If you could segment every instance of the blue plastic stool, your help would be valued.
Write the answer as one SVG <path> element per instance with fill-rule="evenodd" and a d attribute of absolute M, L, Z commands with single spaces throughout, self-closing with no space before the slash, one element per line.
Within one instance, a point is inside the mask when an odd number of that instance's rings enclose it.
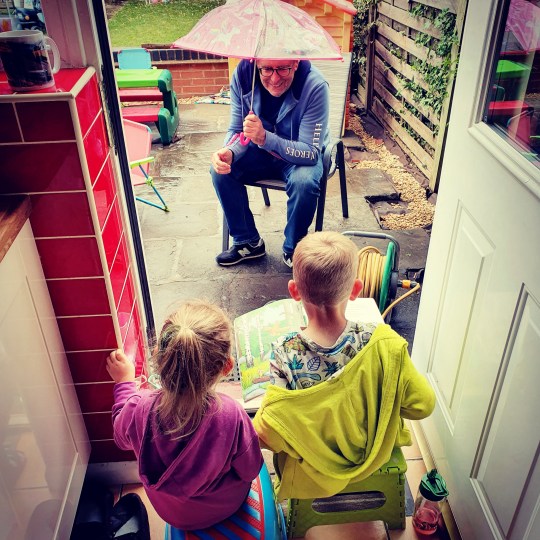
<path fill-rule="evenodd" d="M 118 63 L 119 69 L 150 69 L 152 68 L 150 52 L 143 48 L 129 48 L 127 49 L 123 49 L 118 52 Z"/>
<path fill-rule="evenodd" d="M 284 518 L 281 506 L 275 501 L 271 478 L 264 462 L 258 477 L 253 480 L 250 491 L 245 501 L 237 512 L 225 520 L 209 528 L 191 531 L 181 531 L 166 524 L 164 540 L 194 540 L 199 539 L 209 540 L 217 538 L 222 539 L 224 538 L 238 540 L 286 540 L 286 531 Z"/>

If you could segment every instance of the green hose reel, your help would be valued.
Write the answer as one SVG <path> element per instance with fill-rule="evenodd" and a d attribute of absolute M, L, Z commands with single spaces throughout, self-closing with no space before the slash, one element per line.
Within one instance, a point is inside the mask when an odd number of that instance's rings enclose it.
<path fill-rule="evenodd" d="M 396 297 L 398 284 L 398 275 L 400 248 L 398 241 L 390 235 L 385 233 L 358 231 L 347 231 L 342 234 L 349 236 L 387 240 L 389 242 L 387 248 L 381 282 L 379 298 L 374 300 L 378 301 L 378 307 L 381 314 L 389 306 Z"/>

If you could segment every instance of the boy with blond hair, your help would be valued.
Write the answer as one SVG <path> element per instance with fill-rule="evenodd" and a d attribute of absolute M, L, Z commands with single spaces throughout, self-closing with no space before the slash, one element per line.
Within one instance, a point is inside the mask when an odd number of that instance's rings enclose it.
<path fill-rule="evenodd" d="M 297 301 L 302 300 L 308 319 L 307 327 L 284 337 L 275 344 L 271 363 L 275 385 L 269 385 L 253 421 L 261 446 L 273 450 L 276 475 L 273 489 L 278 500 L 326 498 L 341 492 L 352 483 L 368 478 L 390 460 L 394 447 L 412 445 L 411 434 L 402 419 L 420 420 L 431 414 L 435 405 L 435 394 L 426 378 L 417 371 L 408 354 L 407 342 L 386 324 L 365 324 L 348 321 L 345 316 L 346 301 L 357 298 L 363 284 L 356 278 L 357 264 L 357 251 L 353 242 L 341 234 L 329 232 L 318 232 L 303 238 L 294 252 L 293 279 L 289 283 L 290 294 Z"/>
<path fill-rule="evenodd" d="M 300 389 L 307 388 L 329 379 L 352 359 L 367 343 L 376 327 L 374 323 L 363 323 L 348 321 L 345 316 L 346 303 L 357 298 L 363 287 L 361 280 L 356 278 L 358 266 L 357 248 L 352 240 L 339 233 L 323 231 L 307 235 L 297 245 L 294 256 L 293 279 L 288 282 L 289 293 L 294 300 L 302 301 L 308 320 L 307 326 L 299 331 L 288 333 L 273 343 L 270 364 L 274 385 L 289 389 Z"/>

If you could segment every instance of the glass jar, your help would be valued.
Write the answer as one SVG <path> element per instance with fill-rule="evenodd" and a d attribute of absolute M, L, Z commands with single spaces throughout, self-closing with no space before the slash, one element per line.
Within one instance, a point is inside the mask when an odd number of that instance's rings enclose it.
<path fill-rule="evenodd" d="M 415 503 L 414 511 L 412 520 L 413 526 L 416 532 L 423 535 L 430 535 L 436 533 L 441 512 L 441 504 L 447 497 L 448 493 L 444 479 L 438 473 L 435 468 L 422 477 Z"/>

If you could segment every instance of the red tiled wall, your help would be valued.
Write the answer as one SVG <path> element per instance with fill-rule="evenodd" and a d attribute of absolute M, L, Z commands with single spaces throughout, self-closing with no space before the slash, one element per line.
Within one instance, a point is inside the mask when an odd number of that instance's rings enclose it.
<path fill-rule="evenodd" d="M 126 241 L 126 228 L 123 222 L 101 102 L 96 79 L 94 74 L 75 97 L 75 108 L 70 108 L 69 97 L 57 98 L 50 101 L 21 101 L 20 97 L 12 103 L 0 102 L 0 162 L 2 166 L 0 188 L 2 194 L 26 193 L 30 195 L 33 209 L 30 219 L 70 368 L 92 445 L 91 462 L 134 460 L 133 454 L 118 450 L 112 441 L 111 414 L 113 384 L 105 368 L 105 359 L 112 348 L 122 347 L 135 362 L 138 375 L 145 369 L 143 328 L 136 296 L 135 279 Z M 72 79 L 75 71 L 84 74 L 86 70 L 66 70 Z"/>

